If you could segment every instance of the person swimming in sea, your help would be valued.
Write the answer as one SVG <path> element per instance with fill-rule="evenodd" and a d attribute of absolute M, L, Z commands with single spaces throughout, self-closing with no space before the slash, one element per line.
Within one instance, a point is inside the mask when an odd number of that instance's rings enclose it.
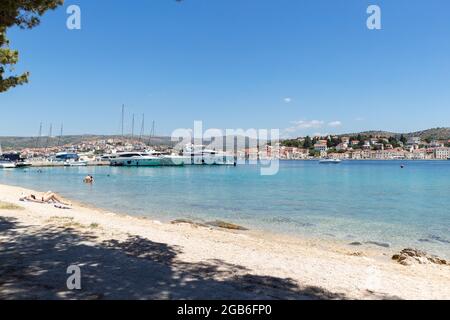
<path fill-rule="evenodd" d="M 94 183 L 94 179 L 92 175 L 89 175 L 85 177 L 83 181 L 84 181 L 84 183 L 90 184 Z"/>

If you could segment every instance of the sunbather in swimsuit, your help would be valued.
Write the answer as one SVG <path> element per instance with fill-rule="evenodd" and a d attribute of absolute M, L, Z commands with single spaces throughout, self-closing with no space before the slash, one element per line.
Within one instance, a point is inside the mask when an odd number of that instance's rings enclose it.
<path fill-rule="evenodd" d="M 36 197 L 36 195 L 32 194 L 28 196 L 24 197 L 19 200 L 24 201 L 28 201 L 40 203 L 49 203 L 54 202 L 66 205 L 70 205 L 72 204 L 63 201 L 61 197 L 60 197 L 56 194 L 50 191 L 47 192 L 40 197 Z"/>

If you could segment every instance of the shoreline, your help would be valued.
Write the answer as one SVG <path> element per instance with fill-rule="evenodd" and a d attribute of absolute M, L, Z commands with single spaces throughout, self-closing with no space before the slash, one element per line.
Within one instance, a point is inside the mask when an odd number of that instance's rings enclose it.
<path fill-rule="evenodd" d="M 235 221 L 222 221 L 228 223 L 234 224 L 247 229 L 241 233 L 259 238 L 282 239 L 289 242 L 301 242 L 312 243 L 329 248 L 340 247 L 349 250 L 359 251 L 364 250 L 374 254 L 391 256 L 405 247 L 398 245 L 393 245 L 387 242 L 379 240 L 358 238 L 353 236 L 346 239 L 340 238 L 333 234 L 323 233 L 320 235 L 312 234 L 277 231 L 250 223 L 241 225 Z M 55 191 L 65 199 L 69 201 L 77 207 L 92 210 L 98 212 L 112 214 L 126 218 L 134 218 L 140 220 L 146 220 L 169 225 L 174 221 L 181 220 L 189 221 L 192 224 L 197 225 L 206 224 L 209 222 L 214 222 L 214 217 L 208 220 L 183 217 L 164 218 L 155 216 L 143 215 L 132 215 L 123 210 L 112 210 L 108 208 L 98 206 L 93 203 L 86 202 L 82 202 L 73 198 L 69 198 L 60 193 Z M 17 185 L 3 185 L 10 187 L 24 189 L 26 194 L 35 193 L 41 193 L 45 192 L 21 187 Z M 207 225 L 207 227 L 220 231 L 229 232 L 233 232 L 233 230 L 229 230 L 222 228 Z M 353 246 L 352 243 L 359 243 Z"/>
<path fill-rule="evenodd" d="M 21 210 L 0 210 L 0 217 L 4 224 L 15 224 L 8 229 L 0 228 L 0 248 L 5 244 L 12 245 L 11 252 L 25 250 L 16 246 L 22 243 L 24 234 L 17 230 L 33 230 L 35 237 L 33 244 L 38 250 L 46 247 L 49 230 L 60 230 L 50 235 L 68 233 L 67 237 L 80 237 L 80 243 L 71 243 L 66 246 L 67 252 L 83 244 L 85 251 L 102 251 L 91 265 L 101 265 L 86 267 L 92 275 L 85 292 L 73 293 L 64 288 L 65 280 L 59 282 L 52 278 L 51 273 L 65 278 L 64 269 L 52 269 L 46 270 L 50 280 L 19 277 L 16 290 L 4 286 L 6 273 L 0 272 L 0 297 L 5 299 L 21 297 L 29 299 L 35 285 L 41 285 L 42 297 L 87 299 L 97 293 L 99 299 L 188 299 L 192 298 L 219 299 L 450 299 L 450 265 L 416 264 L 404 266 L 392 260 L 393 248 L 375 248 L 364 246 L 352 247 L 337 241 L 275 234 L 263 231 L 236 231 L 185 224 L 169 224 L 143 217 L 132 217 L 72 201 L 73 207 L 69 210 L 58 209 L 49 204 L 27 203 L 18 201 L 21 194 L 35 192 L 24 188 L 0 185 L 0 200 L 25 208 Z M 38 258 L 40 264 L 68 261 L 74 258 L 49 252 Z M 124 284 L 117 280 L 124 276 L 117 270 L 106 276 L 102 264 L 129 271 L 131 264 L 133 272 L 126 276 L 127 290 L 121 290 Z M 95 281 L 100 278 L 113 282 L 120 282 L 116 290 L 107 289 Z M 36 265 L 36 255 L 18 257 L 26 270 L 31 264 Z M 105 243 L 114 243 L 114 254 L 125 255 L 118 261 L 108 261 L 110 246 Z M 82 265 L 89 265 L 83 253 L 76 260 Z M 60 285 L 45 290 L 45 281 Z M 0 269 L 5 257 L 5 251 L 0 249 Z M 190 285 L 188 279 L 194 279 L 195 288 Z M 154 256 L 154 251 L 158 251 L 160 255 Z M 155 271 L 149 274 L 149 268 Z"/>
<path fill-rule="evenodd" d="M 388 161 L 397 162 L 417 162 L 426 161 L 437 162 L 450 161 L 447 159 L 370 159 L 372 158 L 364 159 L 360 159 L 344 158 L 340 160 L 352 162 L 361 161 L 368 162 L 366 161 L 385 162 L 390 162 Z M 15 169 L 22 170 L 28 168 L 60 168 L 69 167 L 64 165 L 64 163 L 52 162 L 41 162 L 31 163 L 30 167 L 20 168 L 13 168 Z M 276 158 L 274 159 L 260 159 L 266 161 L 273 161 L 275 160 L 284 162 L 293 161 L 303 161 L 310 162 L 319 161 L 327 158 L 296 159 L 292 159 Z M 109 163 L 102 161 L 89 161 L 85 167 L 101 167 L 110 166 Z M 248 160 L 246 159 L 238 159 L 238 165 L 247 165 L 246 161 L 257 161 L 259 160 L 253 159 Z"/>
<path fill-rule="evenodd" d="M 334 233 L 325 231 L 321 232 L 310 232 L 306 231 L 298 232 L 289 231 L 271 228 L 267 223 L 264 225 L 258 224 L 253 221 L 244 221 L 228 220 L 223 222 L 239 225 L 247 229 L 244 234 L 264 238 L 270 237 L 272 239 L 282 238 L 288 241 L 298 241 L 318 244 L 330 247 L 338 246 L 350 250 L 359 251 L 364 250 L 392 256 L 394 254 L 405 248 L 416 248 L 441 257 L 445 259 L 450 259 L 450 252 L 432 248 L 428 248 L 420 244 L 413 244 L 414 240 L 397 243 L 391 239 L 372 237 L 366 237 L 349 233 L 345 236 L 342 234 L 338 235 Z M 118 209 L 113 209 L 107 206 L 100 206 L 88 200 L 84 202 L 78 198 L 68 198 L 65 193 L 56 190 L 52 190 L 70 201 L 80 207 L 97 211 L 109 213 L 113 212 L 116 215 L 144 220 L 155 221 L 170 225 L 172 221 L 180 220 L 188 220 L 193 224 L 208 224 L 209 222 L 222 221 L 220 217 L 198 218 L 188 215 L 183 215 L 164 217 L 160 215 L 150 214 L 146 211 L 141 214 L 136 213 L 130 214 L 124 208 Z M 45 190 L 39 191 L 22 187 L 18 184 L 14 185 L 4 185 L 28 190 L 28 194 L 34 192 L 36 193 L 45 192 Z M 217 228 L 217 230 L 226 231 L 225 229 Z"/>

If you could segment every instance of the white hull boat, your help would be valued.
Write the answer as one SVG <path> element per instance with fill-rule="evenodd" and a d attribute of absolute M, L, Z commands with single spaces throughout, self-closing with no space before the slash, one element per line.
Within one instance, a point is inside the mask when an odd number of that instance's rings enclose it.
<path fill-rule="evenodd" d="M 174 155 L 164 155 L 160 156 L 161 161 L 161 165 L 168 166 L 183 166 L 188 163 L 189 159 L 186 157 Z"/>
<path fill-rule="evenodd" d="M 32 166 L 32 163 L 25 161 L 20 161 L 22 162 L 17 162 L 16 165 L 17 168 L 27 168 Z"/>
<path fill-rule="evenodd" d="M 208 149 L 201 145 L 187 145 L 183 151 L 183 156 L 186 160 L 186 164 L 197 165 L 235 165 L 235 161 L 234 156 L 226 153 Z"/>
<path fill-rule="evenodd" d="M 130 152 L 126 153 L 121 153 L 116 155 L 118 156 L 110 160 L 110 166 L 118 166 L 139 167 L 159 166 L 163 165 L 161 157 L 151 155 L 147 153 L 141 152 Z"/>
<path fill-rule="evenodd" d="M 318 162 L 321 164 L 338 164 L 342 162 L 342 160 L 338 159 L 323 159 Z"/>
<path fill-rule="evenodd" d="M 88 162 L 86 161 L 68 161 L 70 162 L 65 162 L 64 166 L 75 167 L 87 166 Z"/>
<path fill-rule="evenodd" d="M 16 164 L 12 162 L 8 161 L 0 161 L 0 169 L 7 169 L 16 168 Z"/>

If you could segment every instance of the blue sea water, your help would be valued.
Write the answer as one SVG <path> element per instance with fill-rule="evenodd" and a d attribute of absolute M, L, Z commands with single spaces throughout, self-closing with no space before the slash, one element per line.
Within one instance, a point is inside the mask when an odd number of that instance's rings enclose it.
<path fill-rule="evenodd" d="M 379 242 L 388 244 L 393 248 L 415 247 L 446 257 L 450 257 L 450 161 L 349 161 L 336 165 L 321 165 L 314 161 L 281 161 L 279 173 L 273 176 L 261 176 L 258 165 L 240 165 L 236 167 L 201 166 L 138 168 L 101 167 L 53 168 L 14 170 L 0 170 L 0 183 L 25 187 L 42 191 L 52 190 L 72 199 L 113 211 L 168 221 L 179 218 L 207 221 L 218 219 L 233 222 L 250 228 L 288 234 L 340 240 L 348 242 Z M 90 173 L 96 178 L 93 186 L 82 183 L 83 177 Z M 404 169 L 399 168 L 402 163 L 406 165 Z"/>

